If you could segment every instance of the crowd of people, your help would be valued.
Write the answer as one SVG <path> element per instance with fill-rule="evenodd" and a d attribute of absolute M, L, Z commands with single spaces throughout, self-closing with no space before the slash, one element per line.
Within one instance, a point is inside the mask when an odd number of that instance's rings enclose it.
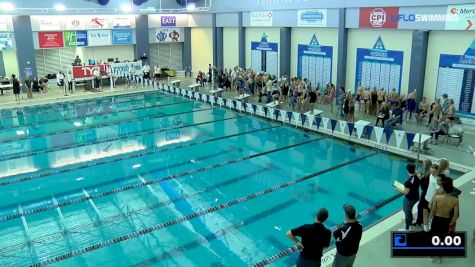
<path fill-rule="evenodd" d="M 458 198 L 461 193 L 461 191 L 453 185 L 453 181 L 450 177 L 449 161 L 445 159 L 441 159 L 438 165 L 433 163 L 429 160 L 424 160 L 423 163 L 424 168 L 422 172 L 417 173 L 415 165 L 409 163 L 406 168 L 409 176 L 405 182 L 404 187 L 398 189 L 401 193 L 405 195 L 403 203 L 403 209 L 405 216 L 405 227 L 400 230 L 407 231 L 414 231 L 421 227 L 423 231 L 430 232 L 437 235 L 443 235 L 451 232 L 455 232 L 457 219 L 460 215 Z M 416 203 L 419 203 L 417 209 L 417 217 L 414 223 L 412 210 Z M 435 263 L 441 263 L 442 259 L 438 256 L 431 259 Z"/>
<path fill-rule="evenodd" d="M 395 188 L 404 196 L 403 207 L 405 227 L 399 231 L 422 231 L 441 236 L 455 232 L 457 220 L 460 216 L 459 203 L 459 197 L 462 192 L 453 185 L 453 181 L 450 177 L 449 160 L 441 159 L 438 164 L 434 164 L 429 160 L 423 160 L 423 171 L 417 172 L 415 164 L 407 164 L 406 169 L 409 177 L 400 188 L 395 182 Z M 287 237 L 296 244 L 300 252 L 296 267 L 307 266 L 320 266 L 323 249 L 330 246 L 331 234 L 329 229 L 325 227 L 324 223 L 329 216 L 328 209 L 320 208 L 316 214 L 315 222 L 311 224 L 305 224 L 287 232 Z M 346 221 L 344 225 L 333 232 L 337 252 L 332 267 L 352 267 L 355 260 L 362 234 L 362 227 L 356 218 L 356 209 L 350 205 L 344 205 L 344 209 Z M 442 257 L 431 257 L 433 263 L 442 263 Z M 418 202 L 416 221 L 413 217 L 413 208 Z M 475 236 L 471 244 L 475 247 Z"/>

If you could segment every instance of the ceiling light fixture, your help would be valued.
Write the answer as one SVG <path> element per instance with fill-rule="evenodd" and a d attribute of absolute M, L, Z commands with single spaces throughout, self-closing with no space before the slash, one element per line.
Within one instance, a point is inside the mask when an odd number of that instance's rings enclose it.
<path fill-rule="evenodd" d="M 11 3 L 7 2 L 2 2 L 4 3 L 0 3 L 0 10 L 3 11 L 11 11 L 15 10 L 15 6 Z"/>
<path fill-rule="evenodd" d="M 131 12 L 132 10 L 132 6 L 129 4 L 125 3 L 121 5 L 121 10 L 124 12 Z"/>
<path fill-rule="evenodd" d="M 54 6 L 54 7 L 56 11 L 61 11 L 59 12 L 64 11 L 66 10 L 66 7 L 62 4 L 58 4 Z"/>

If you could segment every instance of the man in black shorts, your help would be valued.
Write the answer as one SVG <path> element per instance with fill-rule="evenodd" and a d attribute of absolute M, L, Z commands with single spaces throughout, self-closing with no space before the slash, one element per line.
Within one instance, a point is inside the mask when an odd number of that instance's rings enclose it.
<path fill-rule="evenodd" d="M 331 231 L 325 227 L 323 223 L 325 222 L 329 215 L 327 209 L 321 207 L 316 214 L 316 221 L 312 224 L 306 224 L 288 231 L 286 235 L 296 244 L 300 251 L 299 257 L 297 261 L 297 267 L 315 266 L 317 267 L 321 266 L 321 260 L 323 249 L 330 245 L 331 235 Z M 295 237 L 301 237 L 300 241 Z"/>

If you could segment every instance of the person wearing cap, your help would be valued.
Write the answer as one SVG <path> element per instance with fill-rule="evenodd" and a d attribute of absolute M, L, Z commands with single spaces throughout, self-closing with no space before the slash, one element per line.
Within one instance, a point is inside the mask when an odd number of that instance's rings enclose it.
<path fill-rule="evenodd" d="M 409 177 L 404 183 L 404 189 L 396 187 L 399 192 L 405 195 L 403 202 L 403 211 L 405 215 L 405 228 L 400 231 L 407 231 L 412 230 L 413 218 L 412 210 L 414 206 L 419 200 L 419 193 L 420 179 L 416 173 L 416 168 L 414 164 L 407 164 L 406 169 L 408 173 Z"/>
<path fill-rule="evenodd" d="M 359 244 L 362 236 L 363 229 L 361 224 L 357 221 L 356 216 L 356 209 L 351 205 L 347 204 L 343 206 L 345 214 L 346 221 L 344 225 L 333 233 L 333 235 L 336 241 L 335 243 L 337 252 L 335 258 L 333 262 L 332 267 L 352 267 L 356 258 L 357 253 L 359 248 Z"/>
<path fill-rule="evenodd" d="M 299 267 L 314 266 L 321 267 L 321 260 L 323 249 L 330 245 L 331 237 L 331 231 L 324 226 L 324 223 L 329 215 L 328 210 L 324 208 L 320 208 L 316 214 L 315 222 L 312 224 L 306 224 L 288 231 L 286 234 L 290 240 L 292 240 L 297 246 L 300 251 L 296 266 Z M 295 237 L 300 237 L 300 241 Z"/>

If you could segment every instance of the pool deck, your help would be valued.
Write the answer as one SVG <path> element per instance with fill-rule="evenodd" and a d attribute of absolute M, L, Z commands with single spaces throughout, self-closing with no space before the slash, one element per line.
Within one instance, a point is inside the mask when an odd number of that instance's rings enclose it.
<path fill-rule="evenodd" d="M 446 259 L 443 264 L 437 264 L 436 266 L 475 266 L 475 250 L 471 246 L 475 217 L 475 179 L 475 157 L 469 152 L 468 145 L 475 147 L 475 130 L 469 129 L 465 131 L 463 143 L 461 147 L 441 145 L 430 145 L 432 152 L 429 158 L 435 159 L 446 158 L 452 163 L 461 169 L 470 170 L 467 174 L 456 180 L 454 184 L 464 192 L 460 195 L 461 211 L 461 216 L 458 221 L 457 228 L 461 231 L 467 231 L 467 258 L 455 259 Z M 435 266 L 427 258 L 394 259 L 390 257 L 390 232 L 402 228 L 403 213 L 400 211 L 365 231 L 356 262 L 355 267 L 366 267 L 379 266 L 390 267 L 395 266 L 416 267 Z M 110 87 L 104 88 L 104 92 L 96 93 L 86 92 L 79 90 L 69 96 L 64 96 L 54 85 L 47 94 L 35 94 L 33 100 L 26 100 L 26 95 L 23 94 L 23 100 L 15 103 L 13 94 L 7 91 L 4 95 L 0 96 L 0 108 L 7 108 L 42 104 L 80 99 L 89 99 L 106 96 L 150 91 L 153 89 L 140 87 L 128 89 L 123 85 L 119 85 L 111 91 Z M 413 122 L 405 122 L 402 129 L 407 131 L 427 133 L 428 129 Z M 318 105 L 318 109 L 323 111 L 322 116 L 334 119 L 339 119 L 336 113 L 337 107 L 334 108 L 334 113 L 330 113 L 329 105 Z M 194 78 L 186 78 L 180 77 L 182 88 L 194 83 Z M 355 114 L 356 120 L 361 119 L 373 122 L 374 118 L 365 114 L 357 113 Z M 328 261 L 321 266 L 330 266 L 333 250 L 329 250 L 324 256 Z M 236 96 L 237 92 L 225 91 L 222 96 L 229 98 Z M 199 89 L 205 93 L 212 89 L 208 86 Z M 250 102 L 257 103 L 257 97 L 251 97 Z"/>

